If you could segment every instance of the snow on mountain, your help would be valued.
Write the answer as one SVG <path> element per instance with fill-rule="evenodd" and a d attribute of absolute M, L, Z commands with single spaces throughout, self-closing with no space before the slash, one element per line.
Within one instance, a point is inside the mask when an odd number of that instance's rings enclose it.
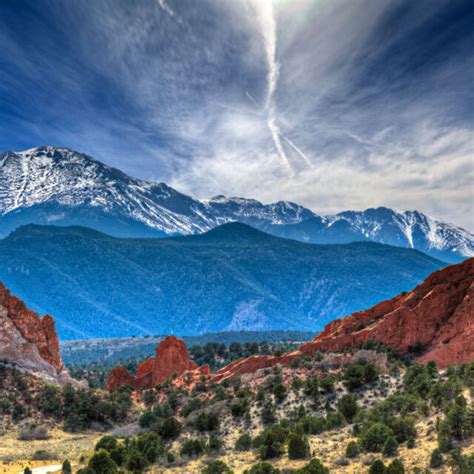
<path fill-rule="evenodd" d="M 6 216 L 16 211 L 47 204 L 51 210 L 49 221 L 56 222 L 65 208 L 84 207 L 95 208 L 108 215 L 123 216 L 169 235 L 201 233 L 223 223 L 236 220 L 254 224 L 291 224 L 312 217 L 314 213 L 294 203 L 282 202 L 266 205 L 252 199 L 217 197 L 201 200 L 192 198 L 180 193 L 163 183 L 154 183 L 132 178 L 121 172 L 89 157 L 66 148 L 41 147 L 19 152 L 6 152 L 0 156 L 0 216 Z"/>
<path fill-rule="evenodd" d="M 343 243 L 359 240 L 370 240 L 386 244 L 417 249 L 447 261 L 457 261 L 474 255 L 474 235 L 459 227 L 446 223 L 417 211 L 398 211 L 382 207 L 363 211 L 346 211 L 335 215 L 321 216 L 297 204 L 283 201 L 266 205 L 256 200 L 218 195 L 208 199 L 196 199 L 181 193 L 163 183 L 155 183 L 133 178 L 88 156 L 66 148 L 40 147 L 20 152 L 7 152 L 0 155 L 0 235 L 6 235 L 20 225 L 31 223 L 43 224 L 84 225 L 118 236 L 135 237 L 201 233 L 226 222 L 239 221 L 276 235 L 312 243 Z"/>

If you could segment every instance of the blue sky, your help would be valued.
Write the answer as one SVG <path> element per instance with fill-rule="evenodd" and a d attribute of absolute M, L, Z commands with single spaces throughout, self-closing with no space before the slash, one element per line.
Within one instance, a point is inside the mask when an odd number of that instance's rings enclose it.
<path fill-rule="evenodd" d="M 322 213 L 384 205 L 401 209 L 418 209 L 474 230 L 474 58 L 474 3 L 470 0 L 226 0 L 91 0 L 3 0 L 0 4 L 0 150 L 18 150 L 46 144 L 66 146 L 85 152 L 134 176 L 166 182 L 181 191 L 202 197 L 220 194 L 254 197 L 267 202 L 283 199 L 295 201 Z"/>

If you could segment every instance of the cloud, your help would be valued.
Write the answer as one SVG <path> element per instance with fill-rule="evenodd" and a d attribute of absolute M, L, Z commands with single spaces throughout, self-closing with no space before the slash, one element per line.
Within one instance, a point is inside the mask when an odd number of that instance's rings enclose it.
<path fill-rule="evenodd" d="M 0 41 L 2 45 L 0 76 L 0 149 L 19 149 L 47 143 L 69 146 L 88 153 L 135 176 L 167 182 L 181 190 L 202 197 L 220 193 L 255 197 L 265 201 L 294 200 L 322 213 L 384 205 L 425 211 L 474 230 L 472 121 L 474 59 L 471 54 L 473 13 L 468 1 L 411 2 L 302 0 L 291 1 L 239 0 L 227 3 L 214 0 L 145 0 L 133 3 L 125 0 L 61 1 L 41 5 L 19 0 L 14 8 L 0 4 Z"/>

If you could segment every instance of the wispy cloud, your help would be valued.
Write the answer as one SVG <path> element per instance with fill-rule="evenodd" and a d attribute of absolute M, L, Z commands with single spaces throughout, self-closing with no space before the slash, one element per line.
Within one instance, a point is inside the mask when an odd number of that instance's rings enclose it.
<path fill-rule="evenodd" d="M 350 0 L 295 0 L 291 2 L 259 0 L 216 1 L 170 0 L 108 0 L 42 3 L 20 0 L 14 6 L 0 4 L 0 149 L 25 148 L 44 143 L 71 146 L 143 178 L 166 181 L 184 191 L 203 196 L 221 193 L 254 197 L 267 201 L 285 199 L 297 201 L 321 213 L 383 205 L 401 208 L 417 208 L 473 229 L 473 115 L 473 10 L 468 0 L 455 2 Z"/>

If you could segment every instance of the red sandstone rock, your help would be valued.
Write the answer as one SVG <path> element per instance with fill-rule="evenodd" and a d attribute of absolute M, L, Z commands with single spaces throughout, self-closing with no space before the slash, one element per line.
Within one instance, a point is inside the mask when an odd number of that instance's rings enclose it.
<path fill-rule="evenodd" d="M 53 319 L 48 315 L 42 318 L 36 313 L 28 309 L 22 301 L 14 296 L 0 283 L 0 306 L 6 309 L 8 319 L 11 321 L 20 334 L 22 338 L 36 346 L 42 358 L 58 370 L 62 369 L 63 365 L 59 351 L 59 346 Z"/>
<path fill-rule="evenodd" d="M 406 295 L 399 295 L 389 300 L 382 302 L 367 310 L 354 313 L 344 318 L 332 321 L 324 329 L 314 340 L 302 345 L 298 350 L 278 357 L 257 355 L 235 361 L 216 372 L 211 379 L 211 383 L 218 383 L 225 379 L 236 377 L 278 364 L 287 365 L 294 359 L 319 352 L 333 353 L 341 351 L 349 347 L 358 347 L 371 340 L 380 342 L 402 354 L 407 352 L 411 346 L 422 345 L 425 349 L 424 355 L 418 361 L 424 363 L 433 360 L 439 367 L 474 362 L 474 257 L 459 264 L 447 267 L 432 274 L 411 292 Z M 347 357 L 333 355 L 331 360 L 349 363 Z M 383 368 L 384 361 L 376 359 L 372 362 Z"/>
<path fill-rule="evenodd" d="M 470 259 L 458 264 L 447 267 L 432 274 L 421 284 L 405 296 L 400 295 L 368 310 L 355 313 L 348 317 L 331 322 L 313 341 L 301 346 L 300 350 L 304 353 L 312 354 L 318 351 L 339 351 L 347 347 L 358 346 L 370 340 L 378 341 L 402 354 L 407 352 L 409 348 L 418 345 L 424 348 L 425 354 L 418 360 L 422 362 L 435 361 L 439 367 L 472 362 L 474 358 L 474 259 Z"/>
<path fill-rule="evenodd" d="M 61 358 L 58 339 L 53 318 L 47 315 L 42 318 L 37 314 L 29 309 L 21 300 L 11 295 L 9 291 L 0 283 L 0 360 L 8 361 L 29 372 L 46 379 L 50 382 L 61 384 L 69 383 L 85 385 L 72 379 L 65 368 Z"/>
<path fill-rule="evenodd" d="M 173 376 L 181 376 L 188 372 L 192 372 L 189 379 L 196 380 L 202 375 L 206 375 L 210 374 L 210 370 L 208 366 L 203 366 L 199 368 L 189 357 L 184 341 L 172 336 L 168 336 L 160 342 L 156 350 L 156 358 L 147 358 L 138 368 L 135 377 L 131 375 L 122 367 L 118 367 L 113 370 L 109 376 L 106 386 L 107 389 L 114 389 L 125 385 L 129 385 L 137 389 L 143 389 L 152 388 Z"/>
<path fill-rule="evenodd" d="M 126 368 L 122 366 L 118 366 L 113 369 L 109 375 L 105 388 L 108 390 L 111 390 L 119 388 L 123 386 L 128 386 L 133 387 L 135 383 L 134 377 L 130 374 Z"/>
<path fill-rule="evenodd" d="M 189 357 L 184 341 L 172 336 L 168 336 L 163 340 L 161 341 L 156 350 L 156 355 L 152 381 L 153 386 L 158 384 L 164 381 L 173 375 L 180 375 L 187 371 L 193 370 L 198 367 Z"/>

